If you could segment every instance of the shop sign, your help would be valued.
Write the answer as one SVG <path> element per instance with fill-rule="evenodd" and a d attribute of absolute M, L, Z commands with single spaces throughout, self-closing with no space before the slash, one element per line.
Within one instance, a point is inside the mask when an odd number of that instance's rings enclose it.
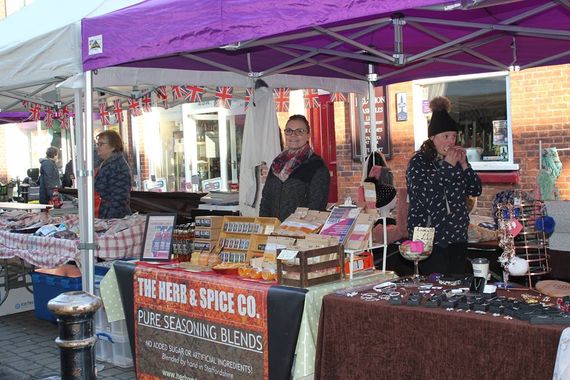
<path fill-rule="evenodd" d="M 268 379 L 268 371 L 267 285 L 251 283 L 241 285 L 233 280 L 205 274 L 170 271 L 149 266 L 139 265 L 136 270 L 134 279 L 135 341 L 137 369 L 138 377 L 147 379 L 162 378 L 185 379 Z"/>
<path fill-rule="evenodd" d="M 391 150 L 388 120 L 388 113 L 386 107 L 386 86 L 375 87 L 375 102 L 374 106 L 375 114 L 375 130 L 377 143 L 374 151 L 381 151 L 387 159 L 391 157 Z M 360 161 L 361 154 L 360 135 L 360 118 L 358 108 L 357 100 L 356 96 L 350 96 L 350 114 L 352 137 L 352 144 L 353 160 Z M 368 97 L 362 97 L 362 106 L 364 118 L 366 149 L 366 157 L 371 151 L 371 144 L 370 110 Z"/>

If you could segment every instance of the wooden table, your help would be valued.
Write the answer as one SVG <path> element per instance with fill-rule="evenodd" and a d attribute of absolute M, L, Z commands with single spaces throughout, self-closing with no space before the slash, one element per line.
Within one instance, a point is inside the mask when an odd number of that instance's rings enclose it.
<path fill-rule="evenodd" d="M 566 326 L 556 325 L 535 325 L 515 319 L 457 311 L 448 311 L 442 308 L 428 308 L 421 306 L 394 306 L 385 301 L 364 301 L 361 293 L 375 292 L 369 288 L 356 295 L 332 294 L 324 297 L 318 335 L 315 379 L 503 379 L 548 379 L 552 378 L 560 334 Z"/>

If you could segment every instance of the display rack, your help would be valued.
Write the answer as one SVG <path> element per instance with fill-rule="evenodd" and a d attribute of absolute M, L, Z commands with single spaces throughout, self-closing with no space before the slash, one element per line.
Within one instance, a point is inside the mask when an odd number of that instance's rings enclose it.
<path fill-rule="evenodd" d="M 355 250 L 345 249 L 344 251 L 345 255 L 349 257 L 349 279 L 352 280 L 354 273 L 353 274 L 354 257 L 359 254 L 366 251 L 370 251 L 381 248 L 383 249 L 382 272 L 386 272 L 386 268 L 387 250 L 388 246 L 387 241 L 387 234 L 386 217 L 382 216 L 377 219 L 382 221 L 383 233 L 383 244 L 379 244 L 375 245 L 372 240 L 372 232 L 370 232 L 369 237 L 369 243 L 367 248 Z"/>
<path fill-rule="evenodd" d="M 536 229 L 536 221 L 540 218 L 546 216 L 545 207 L 543 201 L 536 201 L 528 203 L 522 202 L 519 209 L 521 213 L 517 216 L 515 207 L 515 216 L 522 225 L 524 229 L 514 238 L 515 251 L 516 255 L 528 261 L 529 265 L 529 269 L 527 273 L 529 287 L 532 287 L 533 277 L 548 274 L 551 270 L 549 263 L 549 256 L 547 251 L 548 245 L 548 238 L 544 232 Z"/>
<path fill-rule="evenodd" d="M 222 227 L 219 237 L 218 246 L 221 247 L 220 257 L 223 262 L 247 262 L 253 257 L 263 256 L 263 252 L 259 248 L 261 244 L 264 244 L 263 239 L 260 235 L 265 236 L 265 243 L 267 239 L 266 236 L 272 233 L 279 223 L 278 218 L 258 217 L 224 216 Z"/>

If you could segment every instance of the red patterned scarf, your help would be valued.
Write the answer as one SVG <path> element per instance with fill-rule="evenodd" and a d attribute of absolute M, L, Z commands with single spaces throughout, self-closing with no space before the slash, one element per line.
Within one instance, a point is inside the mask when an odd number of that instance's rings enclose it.
<path fill-rule="evenodd" d="M 313 150 L 307 142 L 301 149 L 295 150 L 286 150 L 280 153 L 274 160 L 271 167 L 272 172 L 283 182 L 287 180 L 290 174 L 313 154 Z"/>

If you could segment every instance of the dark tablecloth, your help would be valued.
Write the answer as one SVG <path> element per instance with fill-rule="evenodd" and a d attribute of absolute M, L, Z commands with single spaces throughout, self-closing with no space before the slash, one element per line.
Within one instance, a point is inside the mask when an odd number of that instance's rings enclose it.
<path fill-rule="evenodd" d="M 409 306 L 394 306 L 385 301 L 365 301 L 359 298 L 332 294 L 324 297 L 319 326 L 316 361 L 316 379 L 326 380 L 337 379 L 461 379 L 552 379 L 560 333 L 567 326 L 553 325 L 532 325 L 527 322 L 488 315 Z"/>

